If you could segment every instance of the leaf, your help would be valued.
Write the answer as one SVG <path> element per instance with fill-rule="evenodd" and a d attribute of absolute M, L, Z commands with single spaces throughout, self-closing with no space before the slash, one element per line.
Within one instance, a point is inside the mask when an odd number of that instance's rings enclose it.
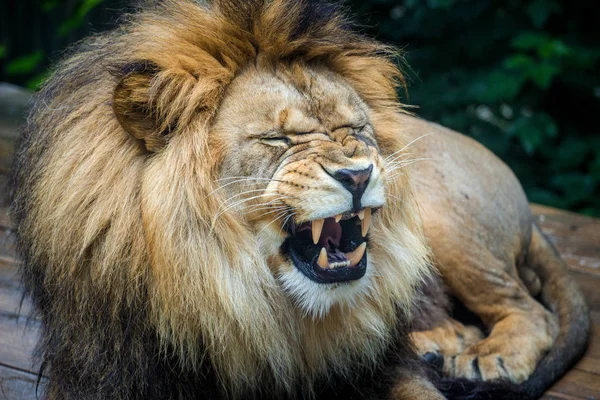
<path fill-rule="evenodd" d="M 59 36 L 63 37 L 82 26 L 84 22 L 85 18 L 89 12 L 105 0 L 83 0 L 74 15 L 66 19 L 59 27 L 58 32 Z"/>
<path fill-rule="evenodd" d="M 82 4 L 81 5 L 78 9 L 76 14 L 77 18 L 82 19 L 93 9 L 104 1 L 105 0 L 83 0 Z"/>
<path fill-rule="evenodd" d="M 542 44 L 538 47 L 538 53 L 541 58 L 546 59 L 554 57 L 558 58 L 566 56 L 572 53 L 571 49 L 560 39 L 554 39 L 546 42 Z"/>
<path fill-rule="evenodd" d="M 589 196 L 592 195 L 597 185 L 597 183 L 591 175 L 587 175 L 580 173 L 569 173 L 565 174 L 561 174 L 554 176 L 551 180 L 551 185 L 563 192 L 568 205 L 572 205 L 585 199 Z"/>
<path fill-rule="evenodd" d="M 71 32 L 75 30 L 80 27 L 83 23 L 81 19 L 73 17 L 70 17 L 61 23 L 58 29 L 58 33 L 59 37 L 65 37 Z"/>
<path fill-rule="evenodd" d="M 37 69 L 37 68 L 43 60 L 45 54 L 40 50 L 39 50 L 25 56 L 20 57 L 9 62 L 6 68 L 6 73 L 13 76 L 16 75 L 23 75 L 31 73 Z"/>
<path fill-rule="evenodd" d="M 543 144 L 545 140 L 556 137 L 558 130 L 554 122 L 551 117 L 544 113 L 535 113 L 532 117 L 520 116 L 509 129 L 509 133 L 517 137 L 521 145 L 527 154 L 532 155 L 536 152 L 539 147 Z"/>
<path fill-rule="evenodd" d="M 27 81 L 25 85 L 26 87 L 30 89 L 35 90 L 39 89 L 43 82 L 49 77 L 50 73 L 51 72 L 47 71 L 46 72 L 36 75 L 32 78 Z"/>
<path fill-rule="evenodd" d="M 1 45 L 0 46 L 0 60 L 6 57 L 7 50 L 7 46 L 3 44 Z"/>
<path fill-rule="evenodd" d="M 598 181 L 600 181 L 600 153 L 599 151 L 591 164 L 589 169 L 592 177 Z"/>
<path fill-rule="evenodd" d="M 534 60 L 529 56 L 525 54 L 519 53 L 514 55 L 513 55 L 506 59 L 504 63 L 505 68 L 512 69 L 529 69 L 534 64 Z"/>
<path fill-rule="evenodd" d="M 520 34 L 514 38 L 511 42 L 511 46 L 516 49 L 523 50 L 534 50 L 541 46 L 550 40 L 549 36 L 542 32 L 526 32 Z"/>
<path fill-rule="evenodd" d="M 532 81 L 539 87 L 543 89 L 547 89 L 550 85 L 555 77 L 560 73 L 561 69 L 557 65 L 549 63 L 541 63 L 536 65 L 532 68 L 530 76 Z"/>
<path fill-rule="evenodd" d="M 562 197 L 555 193 L 545 188 L 533 187 L 527 190 L 527 196 L 529 201 L 536 203 L 547 205 L 552 207 L 561 208 L 567 208 L 567 203 Z"/>
<path fill-rule="evenodd" d="M 527 14 L 528 14 L 533 24 L 537 28 L 542 28 L 545 24 L 551 14 L 560 12 L 561 8 L 560 4 L 553 0 L 535 0 L 531 3 L 530 3 L 526 9 Z"/>
<path fill-rule="evenodd" d="M 551 147 L 551 153 L 544 155 L 552 159 L 553 166 L 554 165 L 562 170 L 572 170 L 577 168 L 584 163 L 591 151 L 591 147 L 589 141 L 582 138 L 574 137 L 570 135 L 562 140 L 558 146 Z"/>
<path fill-rule="evenodd" d="M 527 77 L 527 75 L 519 71 L 495 71 L 490 73 L 486 76 L 484 81 L 480 81 L 474 80 L 471 86 L 471 96 L 476 102 L 489 104 L 512 100 L 516 96 L 518 95 Z M 459 92 L 463 97 L 465 93 Z"/>
<path fill-rule="evenodd" d="M 42 11 L 46 12 L 47 13 L 51 11 L 61 4 L 61 0 L 44 0 L 41 5 Z"/>

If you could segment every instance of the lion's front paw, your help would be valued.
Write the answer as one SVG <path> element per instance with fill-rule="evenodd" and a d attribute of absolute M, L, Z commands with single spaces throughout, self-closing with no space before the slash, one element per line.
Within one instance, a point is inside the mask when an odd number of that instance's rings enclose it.
<path fill-rule="evenodd" d="M 446 375 L 453 377 L 461 377 L 469 379 L 493 380 L 500 379 L 507 379 L 515 383 L 520 383 L 528 379 L 542 357 L 552 346 L 557 329 L 555 321 L 551 319 L 536 319 L 534 315 L 527 318 L 520 315 L 514 315 L 506 318 L 495 325 L 489 337 L 471 346 L 456 356 L 444 358 L 443 370 Z"/>
<path fill-rule="evenodd" d="M 431 363 L 436 364 L 440 357 L 446 358 L 461 353 L 467 348 L 474 345 L 485 337 L 479 328 L 472 326 L 466 326 L 455 320 L 449 319 L 439 326 L 427 331 L 419 331 L 411 333 L 411 340 L 417 351 L 417 353 Z"/>
<path fill-rule="evenodd" d="M 534 370 L 538 360 L 538 357 L 525 350 L 510 346 L 510 341 L 502 343 L 493 343 L 497 341 L 493 339 L 491 340 L 486 340 L 466 350 L 462 353 L 451 357 L 444 357 L 443 368 L 444 374 L 453 377 L 460 377 L 475 380 L 486 380 L 507 379 L 515 383 L 520 383 L 526 380 Z"/>

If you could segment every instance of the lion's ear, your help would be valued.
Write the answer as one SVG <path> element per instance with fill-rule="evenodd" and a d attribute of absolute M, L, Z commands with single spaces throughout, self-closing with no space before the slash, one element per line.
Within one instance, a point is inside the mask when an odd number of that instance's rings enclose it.
<path fill-rule="evenodd" d="M 130 65 L 120 73 L 120 79 L 113 93 L 113 109 L 117 119 L 123 128 L 130 134 L 143 142 L 147 150 L 155 153 L 166 145 L 170 133 L 173 127 L 161 121 L 156 102 L 151 95 L 152 82 L 159 70 L 157 66 L 148 62 L 144 62 Z"/>

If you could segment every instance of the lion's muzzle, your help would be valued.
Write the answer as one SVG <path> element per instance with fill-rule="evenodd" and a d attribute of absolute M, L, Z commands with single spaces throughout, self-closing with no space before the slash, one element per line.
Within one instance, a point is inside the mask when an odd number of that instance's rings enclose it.
<path fill-rule="evenodd" d="M 289 235 L 282 247 L 284 252 L 289 255 L 296 268 L 310 279 L 318 283 L 333 283 L 357 280 L 364 276 L 367 266 L 367 242 L 372 210 L 368 208 L 359 211 L 358 213 L 348 212 L 331 217 L 306 222 L 299 225 L 291 223 L 288 229 Z"/>

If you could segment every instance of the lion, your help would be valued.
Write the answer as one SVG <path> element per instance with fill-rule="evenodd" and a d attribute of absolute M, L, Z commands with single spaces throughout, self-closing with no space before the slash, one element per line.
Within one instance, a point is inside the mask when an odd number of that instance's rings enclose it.
<path fill-rule="evenodd" d="M 12 215 L 16 223 L 23 283 L 44 326 L 37 351 L 48 379 L 44 395 L 49 399 L 133 399 L 366 398 L 412 399 L 475 398 L 492 395 L 519 398 L 536 397 L 583 353 L 590 328 L 585 303 L 564 265 L 532 220 L 524 193 L 509 168 L 473 140 L 410 115 L 398 100 L 397 89 L 404 84 L 394 49 L 357 33 L 343 11 L 328 3 L 288 0 L 164 0 L 146 3 L 112 31 L 87 38 L 65 57 L 39 92 L 17 152 L 12 185 Z M 451 295 L 481 319 L 481 326 L 462 323 L 453 312 Z"/>

